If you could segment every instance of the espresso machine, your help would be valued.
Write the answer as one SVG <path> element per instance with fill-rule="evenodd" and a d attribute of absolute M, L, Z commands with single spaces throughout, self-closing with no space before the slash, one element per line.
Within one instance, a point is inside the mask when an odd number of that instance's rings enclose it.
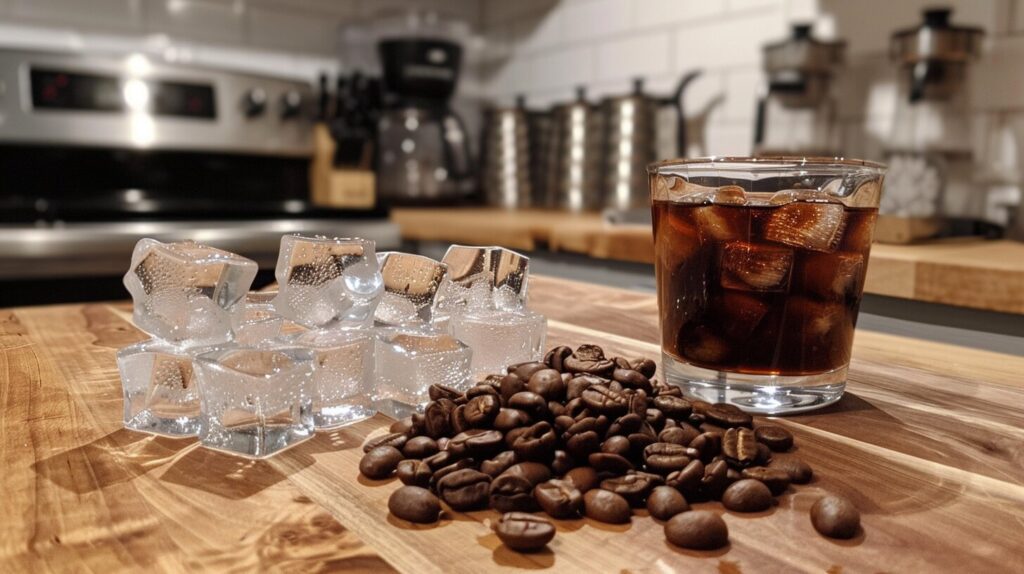
<path fill-rule="evenodd" d="M 759 100 L 755 130 L 755 154 L 762 155 L 837 156 L 839 147 L 835 100 L 832 94 L 832 80 L 836 69 L 843 61 L 845 42 L 820 40 L 812 36 L 810 24 L 797 24 L 792 27 L 791 36 L 784 40 L 766 45 L 763 50 L 765 75 L 767 79 L 767 94 Z"/>
<path fill-rule="evenodd" d="M 897 32 L 892 36 L 890 57 L 899 67 L 898 99 L 892 132 L 885 151 L 889 170 L 882 199 L 876 237 L 879 241 L 900 243 L 941 235 L 986 235 L 998 232 L 998 227 L 986 222 L 986 186 L 974 178 L 979 169 L 971 146 L 967 81 L 970 62 L 980 55 L 983 31 L 978 28 L 951 25 L 949 9 L 926 9 L 921 25 Z"/>

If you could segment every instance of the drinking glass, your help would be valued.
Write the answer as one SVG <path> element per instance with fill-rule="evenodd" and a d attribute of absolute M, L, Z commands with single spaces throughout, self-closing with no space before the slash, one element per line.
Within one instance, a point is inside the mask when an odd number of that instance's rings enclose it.
<path fill-rule="evenodd" d="M 657 286 L 665 377 L 693 398 L 733 404 L 749 412 L 781 414 L 812 410 L 837 401 L 844 391 L 885 166 L 865 161 L 835 158 L 735 158 L 728 157 L 665 161 L 649 165 L 655 245 Z"/>

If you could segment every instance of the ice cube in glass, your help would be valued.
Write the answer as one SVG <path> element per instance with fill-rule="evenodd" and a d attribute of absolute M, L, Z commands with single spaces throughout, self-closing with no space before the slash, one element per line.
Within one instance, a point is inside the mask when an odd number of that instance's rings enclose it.
<path fill-rule="evenodd" d="M 426 329 L 421 331 L 405 329 L 384 331 L 377 339 L 376 348 L 377 392 L 375 396 L 376 407 L 381 412 L 395 418 L 402 418 L 413 412 L 420 412 L 429 400 L 428 387 L 435 383 L 463 390 L 471 385 L 470 366 L 473 352 L 466 345 L 451 335 Z"/>
<path fill-rule="evenodd" d="M 244 311 L 243 301 L 257 272 L 257 263 L 239 255 L 189 241 L 177 243 L 164 243 L 146 238 L 138 242 L 133 252 L 130 269 L 122 281 L 134 300 L 133 320 L 136 325 L 153 336 L 178 344 L 200 346 L 227 342 L 232 334 L 232 327 Z"/>
<path fill-rule="evenodd" d="M 278 293 L 253 291 L 248 293 L 245 299 L 244 311 L 235 326 L 235 341 L 241 345 L 254 346 L 273 340 L 280 336 L 284 320 L 275 310 L 272 302 Z"/>
<path fill-rule="evenodd" d="M 310 331 L 299 334 L 292 339 L 293 343 L 310 349 L 314 356 L 314 392 L 312 405 L 315 428 L 331 428 L 353 423 L 371 416 L 376 412 L 373 403 L 374 363 L 375 339 L 373 331 L 368 329 L 329 329 Z"/>
<path fill-rule="evenodd" d="M 134 430 L 175 437 L 195 436 L 199 432 L 200 398 L 194 375 L 192 355 L 187 350 L 158 339 L 150 339 L 121 349 L 117 352 L 117 362 L 122 383 L 124 407 L 124 427 Z"/>
<path fill-rule="evenodd" d="M 382 292 L 382 280 L 377 261 L 374 242 L 357 238 L 306 237 L 297 235 L 282 236 L 279 256 L 275 273 L 279 291 L 273 302 L 276 312 L 284 317 L 311 329 L 324 328 L 357 328 L 370 326 Z"/>
<path fill-rule="evenodd" d="M 263 458 L 312 437 L 315 431 L 312 405 L 314 393 L 314 355 L 310 349 L 288 345 L 257 347 L 232 346 L 196 356 L 195 365 L 201 397 L 201 422 L 199 438 L 204 446 L 248 457 Z"/>

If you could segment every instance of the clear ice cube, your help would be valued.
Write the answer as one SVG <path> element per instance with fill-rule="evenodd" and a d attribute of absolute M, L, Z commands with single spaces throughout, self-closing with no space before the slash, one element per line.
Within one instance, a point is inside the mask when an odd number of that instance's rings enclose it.
<path fill-rule="evenodd" d="M 429 400 L 428 391 L 429 386 L 436 383 L 463 390 L 467 389 L 472 383 L 470 367 L 473 353 L 469 347 L 451 335 L 425 329 L 421 331 L 407 330 L 386 330 L 377 338 L 375 351 L 377 388 L 374 396 L 376 408 L 381 412 L 395 418 L 400 418 L 421 410 Z"/>
<path fill-rule="evenodd" d="M 279 337 L 281 333 L 284 319 L 276 313 L 273 304 L 273 299 L 277 296 L 277 292 L 262 292 L 252 291 L 247 294 L 243 313 L 234 327 L 235 335 L 235 341 L 241 345 L 256 346 Z"/>
<path fill-rule="evenodd" d="M 332 428 L 353 423 L 371 416 L 375 413 L 372 398 L 374 386 L 374 355 L 375 337 L 372 330 L 355 329 L 351 330 L 333 329 L 304 332 L 296 336 L 292 341 L 297 345 L 310 348 L 314 355 L 314 392 L 312 405 L 315 428 Z"/>
<path fill-rule="evenodd" d="M 821 252 L 831 252 L 835 250 L 842 238 L 845 221 L 845 207 L 840 203 L 821 203 L 797 202 L 784 205 L 773 211 L 765 226 L 765 237 L 771 241 Z"/>
<path fill-rule="evenodd" d="M 701 233 L 719 241 L 724 241 L 744 239 L 749 235 L 749 212 L 725 206 L 713 205 L 704 205 L 693 210 L 693 218 L 697 223 Z"/>
<path fill-rule="evenodd" d="M 376 324 L 388 326 L 412 326 L 430 323 L 433 317 L 435 299 L 445 278 L 447 270 L 446 265 L 428 257 L 400 252 L 387 252 L 377 255 L 384 286 L 382 298 L 374 316 Z"/>
<path fill-rule="evenodd" d="M 371 325 L 374 313 L 383 292 L 383 282 L 375 253 L 375 242 L 356 238 L 305 237 L 297 235 L 287 235 L 282 238 L 275 276 L 278 282 L 279 294 L 273 301 L 276 311 L 282 316 L 306 327 L 315 329 L 328 327 L 357 328 Z"/>
<path fill-rule="evenodd" d="M 731 290 L 724 291 L 719 299 L 714 303 L 714 313 L 718 329 L 731 340 L 736 342 L 743 341 L 749 338 L 768 312 L 769 308 L 766 303 L 749 294 Z"/>
<path fill-rule="evenodd" d="M 752 291 L 785 291 L 788 287 L 793 260 L 793 251 L 787 248 L 739 241 L 727 243 L 722 253 L 721 266 L 721 283 L 723 287 Z"/>
<path fill-rule="evenodd" d="M 117 354 L 117 361 L 123 389 L 124 427 L 135 430 L 174 437 L 194 436 L 198 433 L 200 424 L 200 397 L 193 371 L 193 357 L 189 350 L 177 347 L 158 339 L 151 339 L 120 349 Z"/>
<path fill-rule="evenodd" d="M 801 266 L 798 272 L 801 292 L 827 300 L 836 300 L 855 295 L 860 292 L 863 276 L 864 258 L 861 254 L 837 252 L 832 254 L 817 253 L 809 254 L 802 258 Z"/>
<path fill-rule="evenodd" d="M 454 336 L 471 347 L 473 351 L 471 367 L 471 371 L 474 377 L 481 378 L 489 374 L 504 373 L 507 366 L 512 364 L 537 360 L 542 357 L 547 325 L 545 317 L 524 308 L 520 311 L 474 311 L 452 316 L 451 321 L 451 331 Z"/>
<path fill-rule="evenodd" d="M 192 242 L 164 243 L 146 238 L 139 241 L 134 248 L 130 268 L 123 281 L 134 301 L 133 321 L 140 328 L 154 336 L 174 343 L 200 346 L 227 342 L 232 334 L 232 328 L 244 311 L 243 300 L 257 272 L 257 264 L 253 261 L 235 254 Z"/>
<path fill-rule="evenodd" d="M 233 346 L 201 354 L 196 357 L 195 366 L 201 397 L 202 412 L 199 439 L 204 446 L 248 457 L 263 458 L 312 437 L 314 433 L 312 402 L 314 394 L 314 355 L 310 349 L 287 345 L 254 348 Z"/>

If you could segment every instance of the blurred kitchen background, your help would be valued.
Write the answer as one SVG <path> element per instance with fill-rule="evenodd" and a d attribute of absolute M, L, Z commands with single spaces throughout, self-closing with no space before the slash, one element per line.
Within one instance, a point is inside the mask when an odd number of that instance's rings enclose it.
<path fill-rule="evenodd" d="M 252 256 L 262 264 L 261 282 L 270 282 L 280 234 L 293 231 L 374 238 L 382 251 L 401 247 L 433 254 L 449 243 L 497 243 L 531 253 L 537 271 L 650 289 L 653 284 L 645 164 L 656 159 L 684 156 L 771 154 L 834 155 L 883 161 L 892 165 L 876 239 L 887 244 L 873 253 L 869 293 L 1012 313 L 1024 313 L 1024 239 L 1019 186 L 1024 164 L 1024 0 L 420 0 L 0 0 L 0 306 L 124 297 L 118 282 L 137 238 L 194 239 Z M 922 287 L 924 273 L 906 262 L 947 270 Z"/>

